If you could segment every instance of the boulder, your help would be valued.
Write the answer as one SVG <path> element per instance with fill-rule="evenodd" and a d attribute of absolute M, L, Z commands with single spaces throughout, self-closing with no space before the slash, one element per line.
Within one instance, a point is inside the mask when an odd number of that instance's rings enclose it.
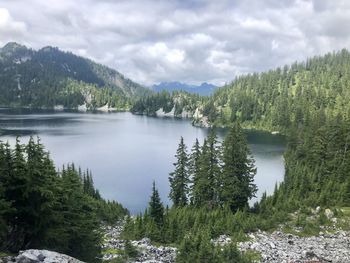
<path fill-rule="evenodd" d="M 332 219 L 334 217 L 334 213 L 329 209 L 325 209 L 325 214 L 328 219 Z"/>

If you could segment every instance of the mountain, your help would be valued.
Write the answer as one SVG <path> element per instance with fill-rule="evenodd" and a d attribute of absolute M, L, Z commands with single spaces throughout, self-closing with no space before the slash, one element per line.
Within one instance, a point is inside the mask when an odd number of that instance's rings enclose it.
<path fill-rule="evenodd" d="M 69 52 L 64 52 L 55 47 L 45 47 L 37 51 L 16 43 L 10 42 L 0 49 L 0 91 L 2 95 L 0 99 L 0 105 L 8 106 L 52 107 L 59 105 L 70 108 L 75 108 L 84 103 L 89 108 L 101 107 L 108 104 L 109 107 L 122 108 L 127 108 L 131 101 L 144 95 L 150 93 L 150 90 L 140 85 L 125 77 L 117 71 L 88 59 L 75 55 Z"/>
<path fill-rule="evenodd" d="M 207 96 L 211 95 L 217 87 L 217 86 L 205 82 L 200 85 L 190 85 L 185 83 L 177 82 L 161 82 L 160 84 L 154 85 L 152 86 L 152 90 L 157 91 L 155 92 L 166 91 L 172 92 L 175 91 L 185 91 L 191 93 L 196 93 L 200 95 Z"/>

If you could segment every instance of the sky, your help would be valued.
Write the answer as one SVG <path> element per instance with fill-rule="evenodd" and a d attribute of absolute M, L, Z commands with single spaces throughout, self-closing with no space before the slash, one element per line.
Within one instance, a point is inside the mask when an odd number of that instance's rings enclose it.
<path fill-rule="evenodd" d="M 212 0 L 0 0 L 0 47 L 8 42 L 15 41 L 35 49 L 50 45 L 94 60 L 114 68 L 133 80 L 147 86 L 164 81 L 178 81 L 194 84 L 205 82 L 221 85 L 231 81 L 238 75 L 267 70 L 297 61 L 302 61 L 311 56 L 320 55 L 345 48 L 350 49 L 350 1 L 345 0 Z"/>

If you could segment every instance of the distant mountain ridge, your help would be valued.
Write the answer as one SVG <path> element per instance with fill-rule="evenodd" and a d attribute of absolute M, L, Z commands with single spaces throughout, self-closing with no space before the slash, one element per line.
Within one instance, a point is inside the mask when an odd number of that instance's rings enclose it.
<path fill-rule="evenodd" d="M 106 105 L 116 106 L 129 103 L 128 101 L 138 98 L 151 92 L 150 90 L 137 83 L 125 77 L 117 71 L 106 66 L 97 63 L 69 52 L 62 51 L 55 47 L 45 47 L 36 51 L 23 45 L 11 42 L 0 49 L 0 91 L 2 95 L 0 99 L 0 105 L 31 106 L 36 107 L 41 106 L 48 107 L 52 107 L 57 104 L 61 104 L 68 108 L 76 107 L 81 104 L 88 104 L 91 108 Z"/>
<path fill-rule="evenodd" d="M 211 95 L 217 87 L 215 85 L 208 83 L 205 82 L 200 85 L 192 85 L 180 82 L 175 81 L 173 82 L 162 82 L 158 84 L 152 86 L 152 90 L 158 92 L 163 91 L 167 91 L 171 92 L 176 91 L 185 91 L 191 93 L 196 93 L 200 95 L 207 96 Z"/>

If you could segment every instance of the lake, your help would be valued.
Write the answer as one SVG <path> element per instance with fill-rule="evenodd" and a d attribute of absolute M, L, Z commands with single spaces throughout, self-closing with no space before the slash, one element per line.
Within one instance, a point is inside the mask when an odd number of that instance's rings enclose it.
<path fill-rule="evenodd" d="M 169 192 L 168 174 L 173 170 L 174 157 L 181 135 L 190 150 L 197 137 L 201 143 L 208 133 L 208 129 L 193 127 L 189 120 L 169 118 L 158 118 L 135 115 L 128 113 L 85 113 L 0 109 L 0 140 L 14 143 L 17 135 L 22 137 L 21 141 L 26 143 L 30 135 L 38 135 L 55 162 L 57 168 L 61 168 L 63 164 L 74 162 L 76 166 L 92 171 L 95 184 L 104 198 L 118 200 L 134 214 L 144 210 L 147 205 L 151 191 L 152 181 L 155 180 L 164 204 L 170 204 L 167 196 Z M 263 132 L 247 131 L 248 142 L 256 162 L 257 170 L 255 181 L 259 189 L 257 196 L 260 197 L 263 192 L 272 193 L 275 183 L 283 181 L 284 171 L 283 153 L 285 148 L 284 137 Z M 222 139 L 225 131 L 220 130 L 218 136 Z"/>

